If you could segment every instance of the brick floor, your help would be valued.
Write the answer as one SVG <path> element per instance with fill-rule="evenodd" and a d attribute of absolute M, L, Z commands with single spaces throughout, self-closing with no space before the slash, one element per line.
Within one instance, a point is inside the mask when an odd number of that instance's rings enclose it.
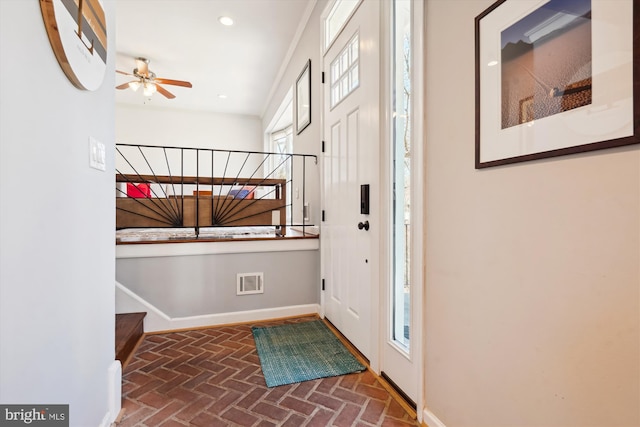
<path fill-rule="evenodd" d="M 260 366 L 250 325 L 238 325 L 146 336 L 123 373 L 123 403 L 124 415 L 116 427 L 197 426 L 256 426 L 419 426 L 391 396 L 370 371 L 338 377 L 321 379 L 271 388 L 267 388 Z M 255 323 L 261 326 L 314 320 L 315 316 L 281 321 Z"/>

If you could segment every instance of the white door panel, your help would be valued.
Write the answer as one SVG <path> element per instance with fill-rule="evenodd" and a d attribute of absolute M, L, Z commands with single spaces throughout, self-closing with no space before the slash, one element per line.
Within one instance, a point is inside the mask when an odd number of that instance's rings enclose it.
<path fill-rule="evenodd" d="M 378 268 L 379 232 L 379 215 L 375 193 L 379 188 L 379 50 L 379 24 L 380 2 L 364 0 L 324 56 L 323 68 L 326 75 L 323 98 L 323 107 L 325 150 L 323 158 L 323 208 L 325 215 L 321 233 L 323 274 L 325 281 L 324 314 L 366 357 L 371 358 L 375 350 L 377 328 L 372 328 L 372 314 L 373 296 L 379 292 L 377 274 L 372 275 L 372 268 Z M 360 208 L 360 186 L 369 183 L 371 191 L 370 214 L 362 215 Z M 336 91 L 346 95 L 331 108 L 331 87 Z M 335 71 L 343 72 L 342 86 L 336 84 Z M 368 221 L 371 226 L 368 230 L 358 228 L 357 224 Z M 334 62 L 337 57 L 341 63 Z"/>

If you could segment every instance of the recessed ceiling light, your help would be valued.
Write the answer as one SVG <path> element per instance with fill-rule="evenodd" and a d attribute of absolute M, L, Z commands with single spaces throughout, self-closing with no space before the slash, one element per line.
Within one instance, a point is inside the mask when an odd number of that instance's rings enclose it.
<path fill-rule="evenodd" d="M 223 94 L 218 94 L 218 96 L 217 94 L 218 98 L 223 99 L 227 99 L 227 95 Z"/>
<path fill-rule="evenodd" d="M 234 23 L 233 19 L 227 16 L 222 16 L 218 18 L 218 19 L 221 24 L 227 26 L 232 26 Z"/>

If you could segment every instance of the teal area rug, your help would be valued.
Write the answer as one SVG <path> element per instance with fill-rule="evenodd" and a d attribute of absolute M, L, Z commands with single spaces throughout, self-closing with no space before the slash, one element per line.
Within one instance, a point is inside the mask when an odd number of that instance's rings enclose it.
<path fill-rule="evenodd" d="M 273 387 L 287 384 L 363 371 L 365 367 L 356 359 L 342 343 L 321 320 L 267 327 L 253 327 L 252 330 L 265 379 L 268 387 Z"/>

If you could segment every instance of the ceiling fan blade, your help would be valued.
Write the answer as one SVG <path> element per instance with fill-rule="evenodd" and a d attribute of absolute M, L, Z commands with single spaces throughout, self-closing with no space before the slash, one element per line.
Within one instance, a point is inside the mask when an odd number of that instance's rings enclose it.
<path fill-rule="evenodd" d="M 180 86 L 190 88 L 192 88 L 192 84 L 190 82 L 184 81 L 176 80 L 161 78 L 155 78 L 154 81 L 157 82 L 164 84 Z"/>
<path fill-rule="evenodd" d="M 156 82 L 156 87 L 158 92 L 164 96 L 169 99 L 171 99 L 175 98 L 175 95 L 174 95 L 161 86 Z"/>
<path fill-rule="evenodd" d="M 114 88 L 121 90 L 126 89 L 130 87 L 129 84 L 135 81 L 134 79 L 134 81 L 125 83 L 117 86 Z"/>
<path fill-rule="evenodd" d="M 122 74 L 124 75 L 133 76 L 133 74 L 126 72 L 118 70 L 116 70 L 116 73 Z"/>

